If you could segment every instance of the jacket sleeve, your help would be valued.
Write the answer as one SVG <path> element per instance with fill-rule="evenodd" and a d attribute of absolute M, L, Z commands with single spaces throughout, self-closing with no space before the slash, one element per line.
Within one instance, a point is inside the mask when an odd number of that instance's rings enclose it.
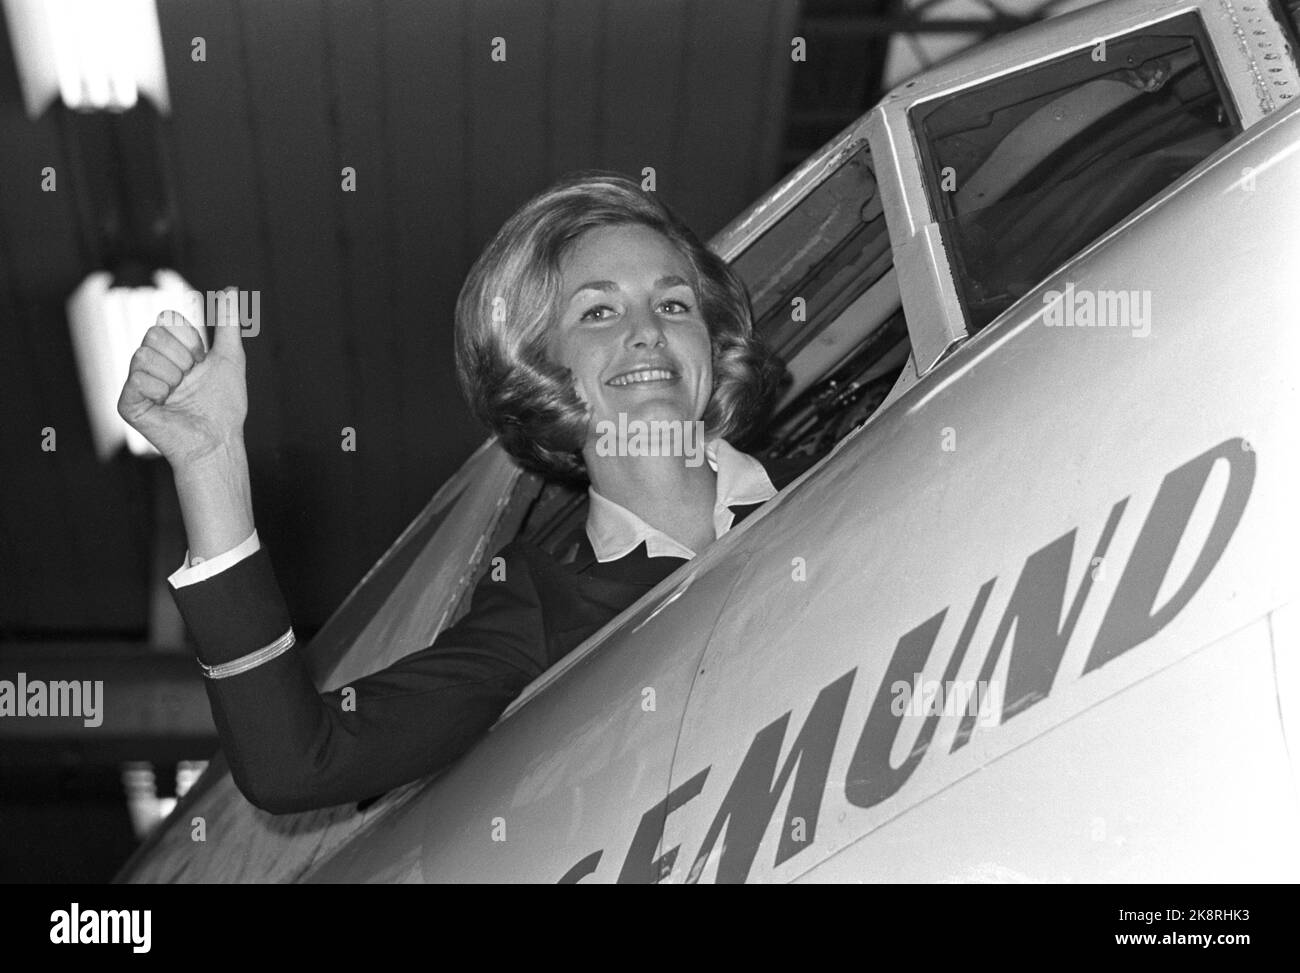
<path fill-rule="evenodd" d="M 297 646 L 245 672 L 205 681 L 215 723 L 236 784 L 252 804 L 274 813 L 296 812 L 366 799 L 443 768 L 470 748 L 522 689 L 548 666 L 542 610 L 527 560 L 507 547 L 505 580 L 494 581 L 490 572 L 474 590 L 470 611 L 426 648 L 334 692 L 318 693 Z M 238 659 L 278 641 L 290 628 L 290 620 L 266 550 L 261 549 L 209 579 L 171 590 L 195 642 L 200 661 L 210 667 Z"/>

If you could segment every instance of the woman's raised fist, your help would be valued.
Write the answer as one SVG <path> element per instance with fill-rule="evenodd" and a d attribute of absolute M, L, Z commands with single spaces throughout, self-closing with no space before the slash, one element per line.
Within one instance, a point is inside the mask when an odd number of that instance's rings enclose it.
<path fill-rule="evenodd" d="M 162 311 L 134 355 L 117 406 L 119 414 L 158 449 L 175 469 L 195 461 L 224 446 L 241 440 L 247 406 L 245 363 L 236 296 L 229 290 L 217 301 L 216 334 L 211 349 L 206 349 L 200 332 L 177 311 Z"/>

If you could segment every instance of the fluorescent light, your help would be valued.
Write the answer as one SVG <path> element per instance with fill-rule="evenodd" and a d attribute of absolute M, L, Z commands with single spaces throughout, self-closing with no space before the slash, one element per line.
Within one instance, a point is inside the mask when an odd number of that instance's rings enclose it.
<path fill-rule="evenodd" d="M 73 344 L 97 456 L 103 461 L 111 457 L 124 443 L 135 456 L 157 456 L 156 450 L 118 415 L 116 405 L 129 371 L 131 357 L 162 310 L 176 309 L 202 332 L 204 299 L 178 273 L 164 269 L 153 274 L 154 286 L 132 288 L 112 286 L 112 275 L 105 271 L 91 273 L 68 300 L 67 309 Z"/>
<path fill-rule="evenodd" d="M 27 114 L 36 120 L 57 96 L 73 109 L 122 111 L 133 107 L 143 93 L 162 115 L 170 111 L 158 16 L 154 0 L 3 0 Z"/>
<path fill-rule="evenodd" d="M 192 785 L 198 781 L 208 766 L 208 761 L 204 760 L 197 761 L 181 761 L 177 764 L 175 789 L 177 799 L 183 798 Z"/>
<path fill-rule="evenodd" d="M 176 798 L 159 798 L 157 794 L 155 772 L 152 764 L 145 761 L 132 761 L 122 764 L 122 778 L 126 794 L 129 817 L 137 839 L 143 840 L 163 821 L 176 804 Z"/>

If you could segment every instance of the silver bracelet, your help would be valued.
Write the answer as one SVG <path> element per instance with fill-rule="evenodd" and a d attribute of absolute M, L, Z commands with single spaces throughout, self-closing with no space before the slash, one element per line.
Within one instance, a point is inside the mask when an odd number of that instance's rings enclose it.
<path fill-rule="evenodd" d="M 199 663 L 205 677 L 211 679 L 218 679 L 237 675 L 250 670 L 274 659 L 292 647 L 296 641 L 293 629 L 291 628 L 278 639 L 260 649 L 232 661 L 212 666 Z"/>

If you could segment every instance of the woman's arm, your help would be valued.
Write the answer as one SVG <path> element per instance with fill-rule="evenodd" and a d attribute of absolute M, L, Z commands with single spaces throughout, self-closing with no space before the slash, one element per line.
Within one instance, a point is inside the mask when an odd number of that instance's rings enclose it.
<path fill-rule="evenodd" d="M 266 550 L 260 549 L 210 577 L 172 589 L 196 644 L 215 721 L 236 783 L 251 802 L 275 814 L 312 809 L 372 797 L 439 769 L 468 749 L 526 684 L 549 666 L 539 600 L 524 558 L 509 558 L 505 582 L 485 578 L 476 590 L 470 613 L 427 648 L 333 693 L 319 694 L 294 639 L 289 617 Z M 192 559 L 207 560 L 238 547 L 254 530 L 243 428 L 247 405 L 243 348 L 233 301 L 224 301 L 212 349 L 205 351 L 200 333 L 175 312 L 164 312 L 135 354 L 118 406 L 120 414 L 156 446 L 173 468 Z"/>
<path fill-rule="evenodd" d="M 271 813 L 295 812 L 362 800 L 439 770 L 467 751 L 525 686 L 550 665 L 539 600 L 528 562 L 506 547 L 504 580 L 486 575 L 475 590 L 470 611 L 429 647 L 408 655 L 387 668 L 328 693 L 318 693 L 298 648 L 292 648 L 253 668 L 204 680 L 214 717 L 235 782 L 248 800 Z M 205 581 L 172 590 L 198 648 L 200 662 L 211 669 L 243 658 L 291 632 L 289 617 L 264 548 Z"/>
<path fill-rule="evenodd" d="M 206 560 L 230 550 L 246 539 L 254 530 L 248 463 L 241 436 L 201 458 L 174 469 L 173 473 L 191 558 Z"/>
<path fill-rule="evenodd" d="M 247 408 L 245 358 L 236 301 L 228 290 L 217 303 L 218 318 L 212 349 L 205 349 L 201 334 L 175 311 L 163 311 L 133 356 L 130 371 L 118 402 L 118 413 L 156 447 L 173 469 L 191 556 L 205 560 L 236 547 L 254 531 L 248 465 L 242 438 Z"/>

